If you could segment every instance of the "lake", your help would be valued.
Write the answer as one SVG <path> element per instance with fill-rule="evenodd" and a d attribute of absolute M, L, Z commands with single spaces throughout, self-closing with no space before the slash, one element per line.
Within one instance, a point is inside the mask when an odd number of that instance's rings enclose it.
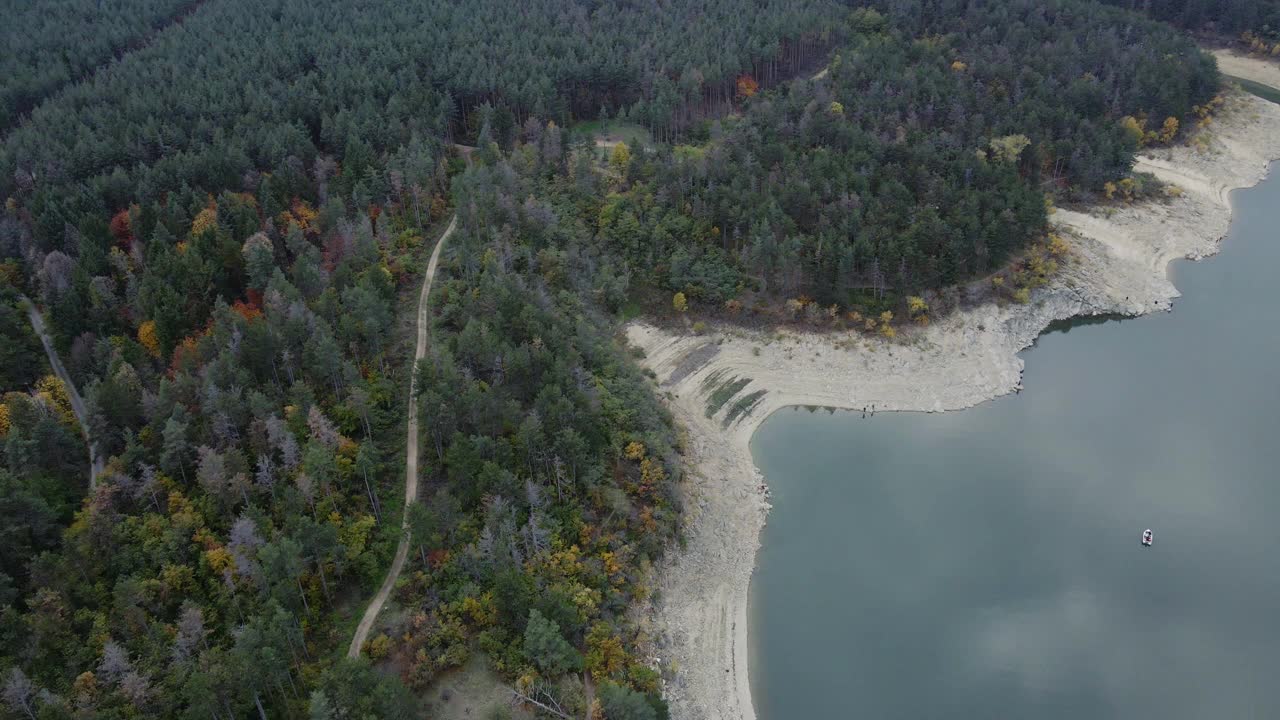
<path fill-rule="evenodd" d="M 864 420 L 859 413 L 786 408 L 769 418 L 753 437 L 752 452 L 772 488 L 773 504 L 751 588 L 751 666 L 754 703 L 760 719 L 1087 718 L 1280 718 L 1280 524 L 1274 521 L 1280 506 L 1280 313 L 1273 294 L 1280 268 L 1280 178 L 1232 194 L 1236 213 L 1221 255 L 1201 262 L 1176 262 L 1170 269 L 1182 293 L 1172 312 L 1132 320 L 1067 324 L 1045 335 L 1026 353 L 1025 390 L 966 411 L 941 414 L 881 413 Z M 1154 547 L 1139 543 L 1144 528 L 1154 529 Z"/>

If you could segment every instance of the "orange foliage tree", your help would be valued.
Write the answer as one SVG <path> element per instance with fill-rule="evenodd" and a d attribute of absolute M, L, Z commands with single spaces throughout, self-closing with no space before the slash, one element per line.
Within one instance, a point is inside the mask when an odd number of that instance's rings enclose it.
<path fill-rule="evenodd" d="M 154 320 L 147 320 L 140 325 L 137 332 L 138 341 L 153 357 L 160 358 L 160 345 L 156 329 L 156 324 Z"/>
<path fill-rule="evenodd" d="M 743 74 L 738 77 L 736 83 L 738 97 L 744 99 L 750 98 L 758 92 L 759 86 L 758 82 L 749 74 Z"/>
<path fill-rule="evenodd" d="M 238 300 L 232 305 L 232 310 L 240 315 L 247 321 L 251 321 L 262 316 L 261 310 L 255 303 Z"/>

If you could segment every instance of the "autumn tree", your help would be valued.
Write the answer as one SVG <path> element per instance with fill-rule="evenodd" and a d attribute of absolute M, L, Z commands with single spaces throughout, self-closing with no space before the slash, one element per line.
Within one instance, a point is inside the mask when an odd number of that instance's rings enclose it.
<path fill-rule="evenodd" d="M 1027 136 L 1020 134 L 1014 134 L 991 139 L 989 144 L 995 159 L 1001 162 L 1016 163 L 1023 150 L 1032 143 Z"/>
<path fill-rule="evenodd" d="M 625 142 L 619 142 L 614 146 L 610 156 L 609 162 L 612 169 L 621 176 L 625 177 L 631 161 L 631 151 Z"/>

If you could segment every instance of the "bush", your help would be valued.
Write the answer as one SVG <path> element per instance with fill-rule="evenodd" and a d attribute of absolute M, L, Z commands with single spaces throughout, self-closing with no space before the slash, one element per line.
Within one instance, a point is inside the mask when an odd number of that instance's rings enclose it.
<path fill-rule="evenodd" d="M 599 685 L 598 695 L 607 720 L 658 720 L 658 713 L 645 695 L 623 686 L 610 682 L 606 682 Z"/>

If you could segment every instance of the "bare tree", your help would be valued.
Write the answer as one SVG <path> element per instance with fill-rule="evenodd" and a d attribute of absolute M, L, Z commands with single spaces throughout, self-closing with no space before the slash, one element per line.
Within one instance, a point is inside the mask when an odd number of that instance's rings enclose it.
<path fill-rule="evenodd" d="M 341 439 L 341 435 L 333 424 L 324 414 L 317 405 L 313 404 L 308 413 L 307 422 L 312 438 L 332 449 L 336 449 Z"/>
<path fill-rule="evenodd" d="M 31 720 L 36 718 L 33 698 L 35 693 L 34 685 L 20 668 L 14 667 L 6 678 L 2 693 L 5 704 L 15 713 L 22 712 Z"/>
<path fill-rule="evenodd" d="M 113 684 L 118 682 L 127 674 L 132 671 L 132 666 L 125 649 L 113 640 L 108 640 L 104 645 L 102 658 L 98 667 L 98 675 L 107 682 Z"/>
<path fill-rule="evenodd" d="M 144 706 L 151 693 L 150 681 L 143 675 L 135 670 L 126 674 L 120 681 L 120 692 L 137 708 Z"/>
<path fill-rule="evenodd" d="M 531 683 L 527 691 L 523 691 L 516 687 L 508 688 L 512 694 L 512 706 L 531 705 L 557 717 L 569 720 L 571 717 L 549 691 L 542 682 Z"/>
<path fill-rule="evenodd" d="M 197 645 L 206 644 L 206 632 L 202 610 L 197 606 L 188 604 L 183 610 L 178 623 L 172 654 L 174 662 L 179 663 L 185 662 L 192 657 Z"/>
<path fill-rule="evenodd" d="M 58 250 L 54 250 L 45 256 L 39 275 L 43 293 L 43 299 L 46 303 L 59 298 L 70 288 L 72 277 L 75 267 L 75 262 L 64 253 Z"/>

